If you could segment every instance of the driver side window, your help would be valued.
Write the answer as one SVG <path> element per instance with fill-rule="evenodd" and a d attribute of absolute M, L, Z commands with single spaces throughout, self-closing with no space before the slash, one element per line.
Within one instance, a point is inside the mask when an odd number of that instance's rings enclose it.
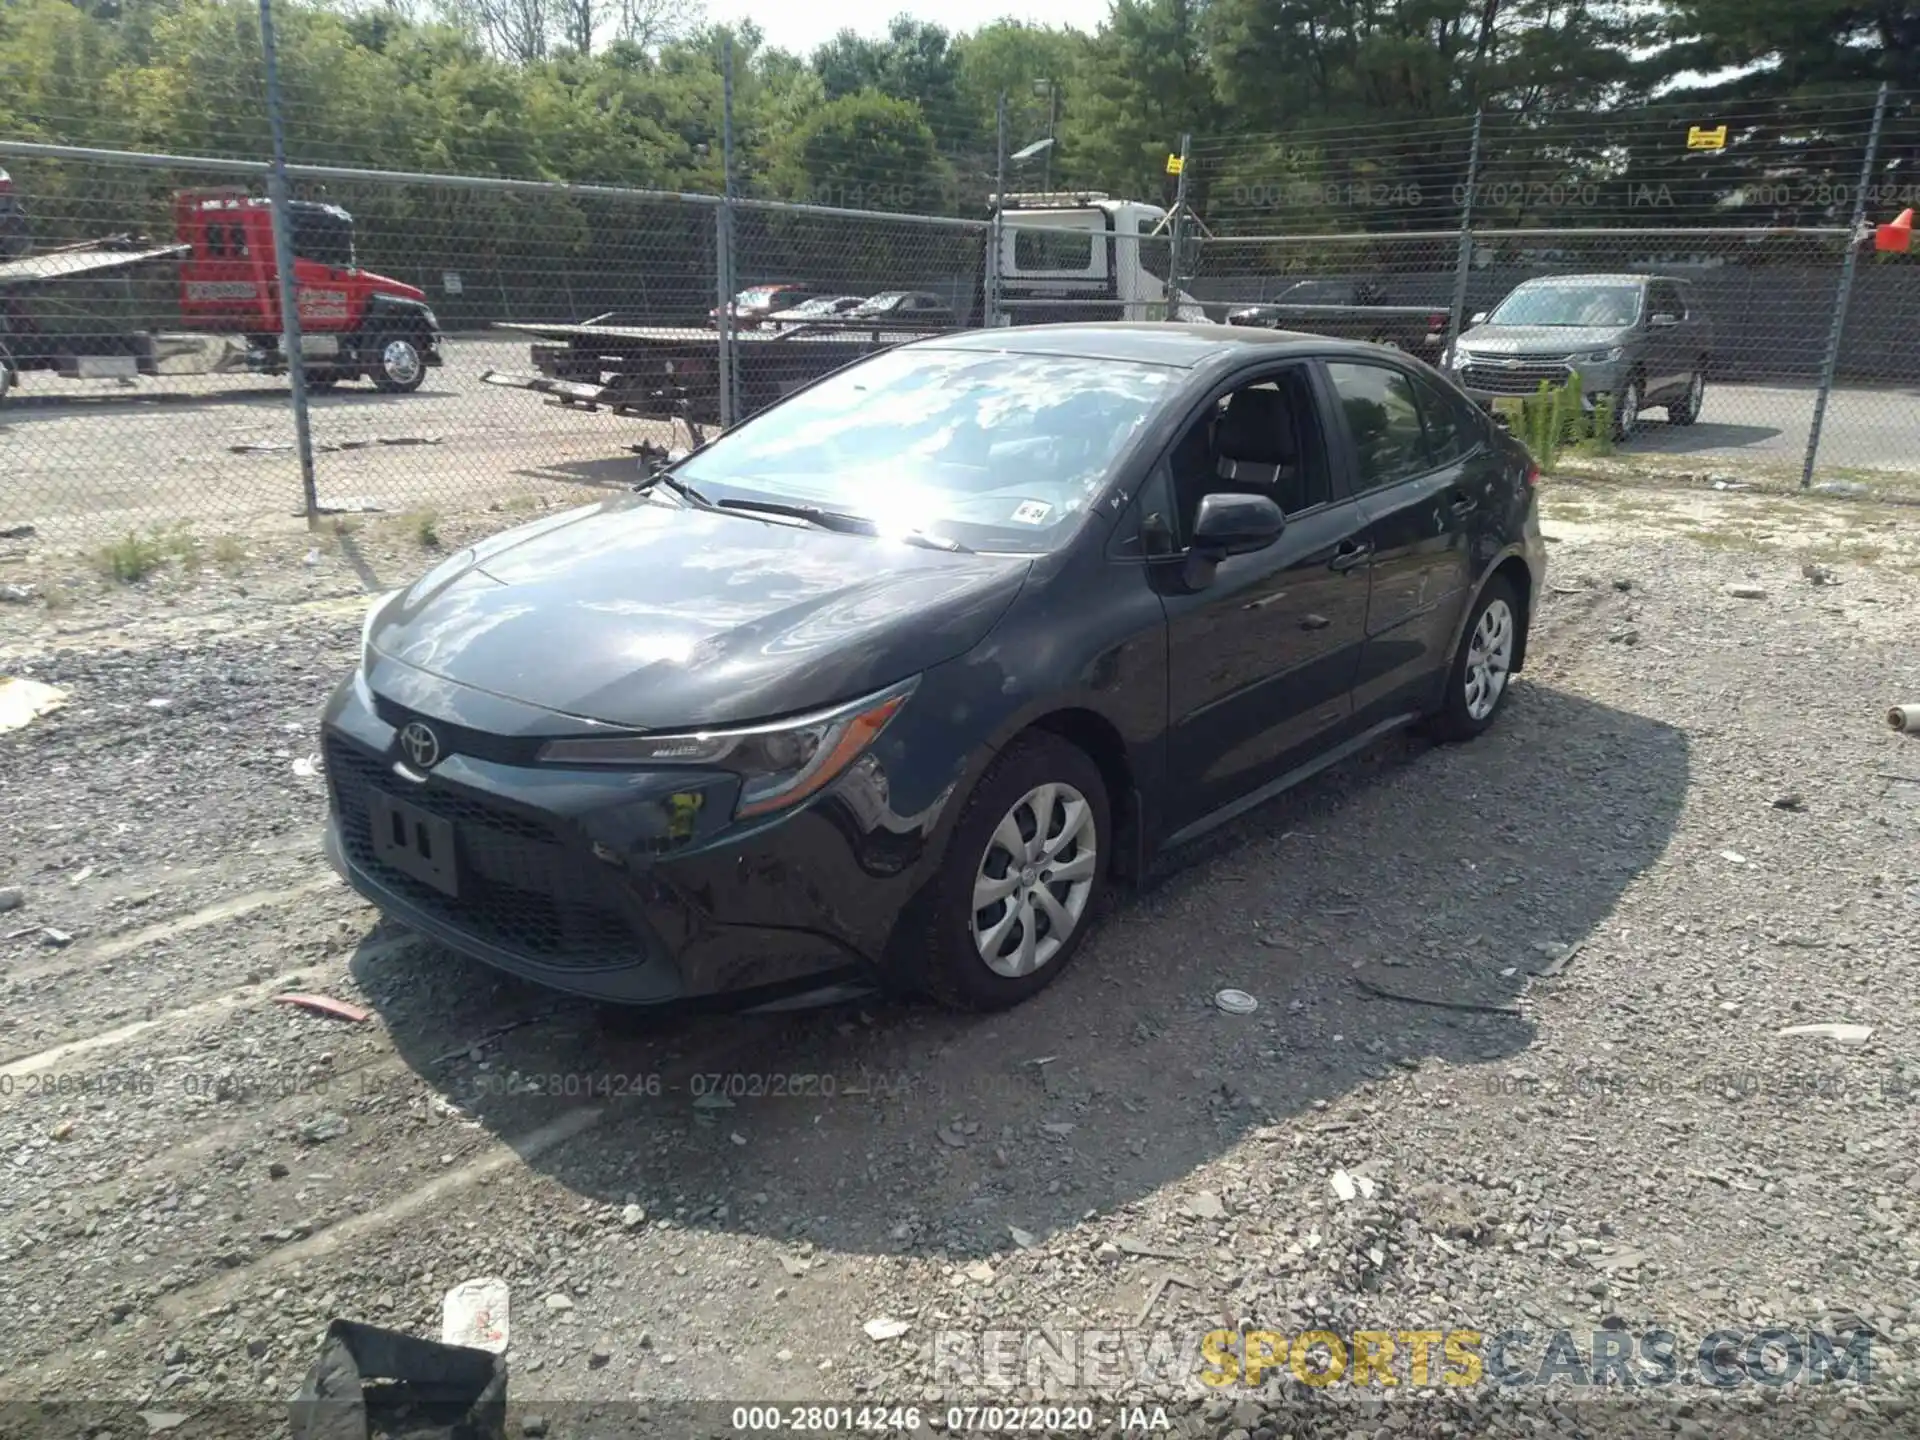
<path fill-rule="evenodd" d="M 1261 494 L 1273 499 L 1289 518 L 1328 503 L 1332 497 L 1331 473 L 1308 367 L 1301 363 L 1250 382 L 1212 402 L 1191 425 L 1168 455 L 1177 545 L 1184 546 L 1192 531 L 1202 498 L 1215 493 Z"/>

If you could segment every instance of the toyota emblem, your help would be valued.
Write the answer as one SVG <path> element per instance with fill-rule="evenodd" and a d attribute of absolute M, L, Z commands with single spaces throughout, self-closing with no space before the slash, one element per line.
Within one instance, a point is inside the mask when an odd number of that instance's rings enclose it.
<path fill-rule="evenodd" d="M 422 722 L 409 722 L 399 733 L 399 744 L 415 768 L 424 771 L 435 765 L 441 757 L 440 741 L 434 731 Z"/>

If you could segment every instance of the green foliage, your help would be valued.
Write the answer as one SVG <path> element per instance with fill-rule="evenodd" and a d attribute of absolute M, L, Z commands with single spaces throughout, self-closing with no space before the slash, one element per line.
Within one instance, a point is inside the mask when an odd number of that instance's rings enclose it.
<path fill-rule="evenodd" d="M 144 536 L 131 532 L 124 539 L 104 545 L 96 554 L 96 565 L 106 577 L 123 584 L 137 583 L 159 569 L 169 556 L 170 550 L 164 538 L 156 536 Z"/>
<path fill-rule="evenodd" d="M 1517 433 L 1543 473 L 1552 473 L 1567 452 L 1601 456 L 1613 454 L 1615 413 L 1610 397 L 1597 396 L 1589 408 L 1583 401 L 1583 378 L 1575 371 L 1564 385 L 1556 387 L 1543 380 L 1535 393 L 1519 400 Z"/>
<path fill-rule="evenodd" d="M 778 146 L 772 173 L 786 197 L 847 208 L 925 213 L 945 209 L 950 202 L 950 174 L 939 156 L 935 134 L 917 104 L 868 89 L 833 99 L 812 110 Z"/>
<path fill-rule="evenodd" d="M 1013 173 L 1016 184 L 1090 185 L 1149 201 L 1171 198 L 1164 160 L 1182 138 L 1241 137 L 1191 168 L 1190 197 L 1201 214 L 1222 187 L 1299 182 L 1303 196 L 1424 181 L 1434 196 L 1455 183 L 1463 118 L 1488 111 L 1487 181 L 1629 182 L 1697 197 L 1754 177 L 1778 184 L 1830 151 L 1853 184 L 1860 114 L 1820 120 L 1808 92 L 1884 80 L 1920 90 L 1920 14 L 1910 0 L 1871 7 L 1838 0 L 1117 0 L 1094 34 L 1001 20 L 964 35 L 903 15 L 877 38 L 843 32 L 807 57 L 769 49 L 751 23 L 689 30 L 691 0 L 438 0 L 435 5 L 279 0 L 280 65 L 291 159 L 379 169 L 492 175 L 710 193 L 720 188 L 723 44 L 732 42 L 736 187 L 747 196 L 826 196 L 861 208 L 977 215 L 994 172 L 996 99 L 1005 92 L 1010 150 L 1055 133 L 1049 158 Z M 92 146 L 259 158 L 266 145 L 256 7 L 250 0 L 0 0 L 0 135 Z M 440 254 L 509 274 L 538 255 L 553 291 L 512 300 L 548 314 L 569 304 L 564 274 L 606 268 L 595 246 L 611 221 L 679 253 L 688 239 L 668 220 L 568 201 L 382 187 L 337 192 L 362 221 L 368 262 L 415 281 L 438 273 Z M 39 165 L 30 178 L 43 244 L 136 225 L 164 234 L 175 175 Z M 1636 105 L 1676 78 L 1748 66 L 1730 82 L 1685 81 L 1707 120 L 1735 102 L 1748 107 L 1725 154 L 1689 154 L 1664 114 L 1642 120 Z M 1910 99 L 1897 104 L 1884 151 L 1890 172 L 1920 163 Z M 1432 222 L 1431 202 L 1368 211 L 1369 228 Z M 1353 212 L 1294 205 L 1292 219 L 1352 226 Z M 1770 217 L 1778 223 L 1845 223 L 1830 207 Z M 1529 219 L 1486 211 L 1488 223 Z"/>

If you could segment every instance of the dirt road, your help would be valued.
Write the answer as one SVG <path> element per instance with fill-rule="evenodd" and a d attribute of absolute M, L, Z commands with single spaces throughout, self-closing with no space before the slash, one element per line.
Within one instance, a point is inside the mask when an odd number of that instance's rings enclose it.
<path fill-rule="evenodd" d="M 1912 1421 L 1920 1220 L 1920 746 L 1887 729 L 1888 703 L 1918 698 L 1920 638 L 1910 623 L 1920 544 L 1912 514 L 1833 502 L 1557 485 L 1548 503 L 1553 573 L 1528 672 L 1493 734 L 1462 749 L 1393 742 L 1246 819 L 1113 908 L 1062 982 L 1017 1012 L 982 1020 L 884 1003 L 788 1017 L 635 1017 L 551 997 L 386 929 L 319 862 L 324 779 L 304 773 L 322 698 L 353 661 L 364 588 L 344 556 L 303 571 L 290 550 L 120 591 L 89 581 L 63 609 L 0 608 L 0 670 L 64 687 L 67 706 L 0 741 L 0 884 L 20 891 L 0 938 L 0 1400 L 79 1398 L 195 1417 L 174 1434 L 292 1394 L 336 1315 L 438 1336 L 443 1291 L 470 1276 L 511 1285 L 514 1434 L 652 1433 L 677 1401 L 886 1401 L 934 1412 L 1000 1395 L 1088 1403 L 1112 1431 L 1119 1400 L 1162 1405 L 1195 1434 L 1740 1434 L 1692 1417 L 1745 1413 L 1792 1434 L 1900 1434 Z M 1624 1333 L 1637 1392 L 1601 1406 L 1510 1414 L 1482 1384 L 1422 1406 L 1343 1400 L 1281 1364 L 1264 1390 L 1197 1385 L 1191 1348 L 1160 1370 L 1141 1356 L 1211 1331 L 1529 1332 L 1504 1351 L 1512 1375 L 1550 1371 L 1549 1336 Z M 1851 1335 L 1867 1327 L 1872 1383 L 1779 1390 L 1739 1368 L 1727 1396 L 1685 1382 L 1713 1331 Z M 1040 1331 L 1122 1335 L 1117 1379 L 1057 1365 Z M 365 1005 L 362 1025 L 273 1002 L 291 989 Z M 1678 1336 L 1678 1379 L 1661 1387 L 1643 1342 L 1656 1329 Z M 1818 1021 L 1871 1026 L 1862 1044 L 1778 1032 Z M 1213 1006 L 1227 985 L 1259 999 L 1250 1017 Z M 424 561 L 402 549 L 362 559 L 382 574 Z"/>

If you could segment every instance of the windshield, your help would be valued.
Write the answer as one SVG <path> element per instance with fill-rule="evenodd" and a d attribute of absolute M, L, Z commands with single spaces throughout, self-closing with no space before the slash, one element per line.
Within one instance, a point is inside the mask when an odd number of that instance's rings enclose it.
<path fill-rule="evenodd" d="M 345 212 L 333 207 L 314 204 L 303 205 L 296 202 L 289 211 L 295 257 L 338 268 L 351 269 L 355 266 L 352 220 Z"/>
<path fill-rule="evenodd" d="M 1623 327 L 1638 321 L 1641 294 L 1637 286 L 1623 284 L 1602 286 L 1557 285 L 1522 286 L 1507 297 L 1491 314 L 1487 323 L 1501 325 L 1571 327 Z"/>
<path fill-rule="evenodd" d="M 729 431 L 675 468 L 673 474 L 714 499 L 770 500 L 859 516 L 886 534 L 922 531 L 982 550 L 1041 554 L 1065 544 L 1103 488 L 1121 451 L 1176 385 L 1181 372 L 1168 367 L 1048 355 L 995 354 L 914 346 L 890 351 L 856 363 Z"/>

